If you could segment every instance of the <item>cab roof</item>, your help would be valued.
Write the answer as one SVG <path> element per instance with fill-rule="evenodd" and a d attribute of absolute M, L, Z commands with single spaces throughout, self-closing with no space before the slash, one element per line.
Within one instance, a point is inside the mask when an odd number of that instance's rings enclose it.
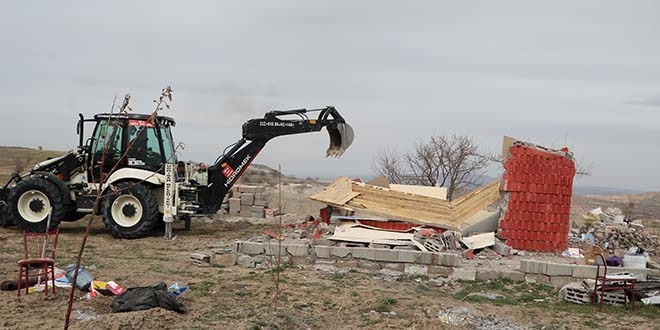
<path fill-rule="evenodd" d="M 128 120 L 132 119 L 137 120 L 149 120 L 152 115 L 150 114 L 121 113 L 102 113 L 94 115 L 94 120 L 99 120 L 114 119 L 122 120 L 126 119 Z M 165 123 L 171 126 L 175 126 L 176 122 L 173 118 L 166 116 L 156 116 L 159 123 Z"/>

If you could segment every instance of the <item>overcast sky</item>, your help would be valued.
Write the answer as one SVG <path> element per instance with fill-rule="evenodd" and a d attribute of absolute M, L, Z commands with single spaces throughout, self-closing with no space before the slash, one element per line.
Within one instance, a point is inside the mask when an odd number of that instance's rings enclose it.
<path fill-rule="evenodd" d="M 225 146 L 240 139 L 242 123 L 269 110 L 335 105 L 355 129 L 355 143 L 341 159 L 324 159 L 328 138 L 326 133 L 281 137 L 269 143 L 256 161 L 299 176 L 371 175 L 373 155 L 380 147 L 405 151 L 416 142 L 437 134 L 469 134 L 487 152 L 498 153 L 503 134 L 550 147 L 568 146 L 582 162 L 592 165 L 593 176 L 581 179 L 576 184 L 660 190 L 660 19 L 660 1 L 267 1 L 20 1 L 4 2 L 0 17 L 0 96 L 3 118 L 0 122 L 0 144 L 66 150 L 76 146 L 75 124 L 79 111 L 88 116 L 110 110 L 113 97 L 131 93 L 135 112 L 152 112 L 152 101 L 168 83 L 174 88 L 174 109 L 165 113 L 176 118 L 175 139 L 186 144 L 182 159 L 213 161 Z"/>

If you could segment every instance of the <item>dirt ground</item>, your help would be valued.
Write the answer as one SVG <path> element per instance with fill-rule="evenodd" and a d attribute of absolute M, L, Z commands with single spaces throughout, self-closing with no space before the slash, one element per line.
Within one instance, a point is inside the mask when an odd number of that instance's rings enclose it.
<path fill-rule="evenodd" d="M 194 218 L 191 231 L 183 231 L 183 223 L 175 223 L 175 240 L 164 240 L 161 235 L 135 240 L 114 239 L 98 217 L 94 220 L 82 262 L 99 281 L 113 280 L 125 288 L 155 285 L 159 283 L 187 285 L 191 288 L 179 298 L 189 312 L 182 314 L 159 308 L 135 312 L 111 313 L 112 296 L 100 296 L 87 300 L 80 299 L 86 293 L 76 289 L 70 329 L 580 329 L 587 328 L 610 329 L 654 329 L 658 320 L 656 309 L 642 308 L 636 314 L 625 308 L 607 307 L 603 313 L 598 313 L 596 307 L 573 305 L 559 301 L 555 290 L 533 286 L 498 283 L 477 284 L 453 282 L 435 287 L 425 276 L 397 281 L 356 271 L 329 273 L 315 270 L 314 265 L 286 267 L 281 271 L 279 299 L 276 306 L 273 302 L 275 288 L 274 273 L 268 270 L 191 264 L 190 253 L 219 251 L 237 240 L 262 235 L 264 230 L 274 230 L 273 224 L 263 220 L 255 221 L 218 215 L 213 218 Z M 0 291 L 0 329 L 43 329 L 64 327 L 70 289 L 58 289 L 57 294 L 44 299 L 43 292 L 16 297 L 16 291 Z M 21 233 L 15 228 L 0 228 L 0 279 L 15 279 L 17 275 L 16 262 L 22 254 Z M 57 253 L 57 265 L 62 268 L 74 261 L 83 239 L 87 218 L 77 222 L 62 223 Z M 305 210 L 298 215 L 287 217 L 289 221 L 301 220 L 318 205 L 304 201 L 310 192 L 297 187 L 282 194 L 288 201 L 288 210 Z M 479 295 L 493 292 L 503 295 L 503 299 L 480 299 Z M 487 261 L 476 265 L 491 267 Z"/>

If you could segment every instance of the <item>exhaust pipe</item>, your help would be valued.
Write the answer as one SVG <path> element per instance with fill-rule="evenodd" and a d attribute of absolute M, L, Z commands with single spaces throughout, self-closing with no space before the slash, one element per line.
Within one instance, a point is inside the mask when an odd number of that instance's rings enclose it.
<path fill-rule="evenodd" d="M 344 152 L 349 148 L 353 141 L 354 137 L 354 133 L 352 128 L 349 124 L 345 123 L 338 123 L 338 124 L 326 127 L 330 137 L 330 145 L 327 150 L 326 157 L 332 157 L 337 158 L 341 157 Z"/>

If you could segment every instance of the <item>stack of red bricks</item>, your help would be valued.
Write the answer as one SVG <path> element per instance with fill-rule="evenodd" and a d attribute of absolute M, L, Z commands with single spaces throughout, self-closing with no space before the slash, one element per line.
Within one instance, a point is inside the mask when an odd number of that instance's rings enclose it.
<path fill-rule="evenodd" d="M 499 226 L 499 237 L 507 240 L 507 245 L 520 250 L 537 251 L 563 251 L 567 248 L 570 219 L 570 209 L 573 180 L 575 173 L 575 166 L 571 155 L 566 148 L 559 151 L 550 151 L 526 144 L 518 143 L 510 147 L 510 155 L 504 165 L 506 172 L 503 177 L 503 191 L 508 192 L 508 205 Z"/>

